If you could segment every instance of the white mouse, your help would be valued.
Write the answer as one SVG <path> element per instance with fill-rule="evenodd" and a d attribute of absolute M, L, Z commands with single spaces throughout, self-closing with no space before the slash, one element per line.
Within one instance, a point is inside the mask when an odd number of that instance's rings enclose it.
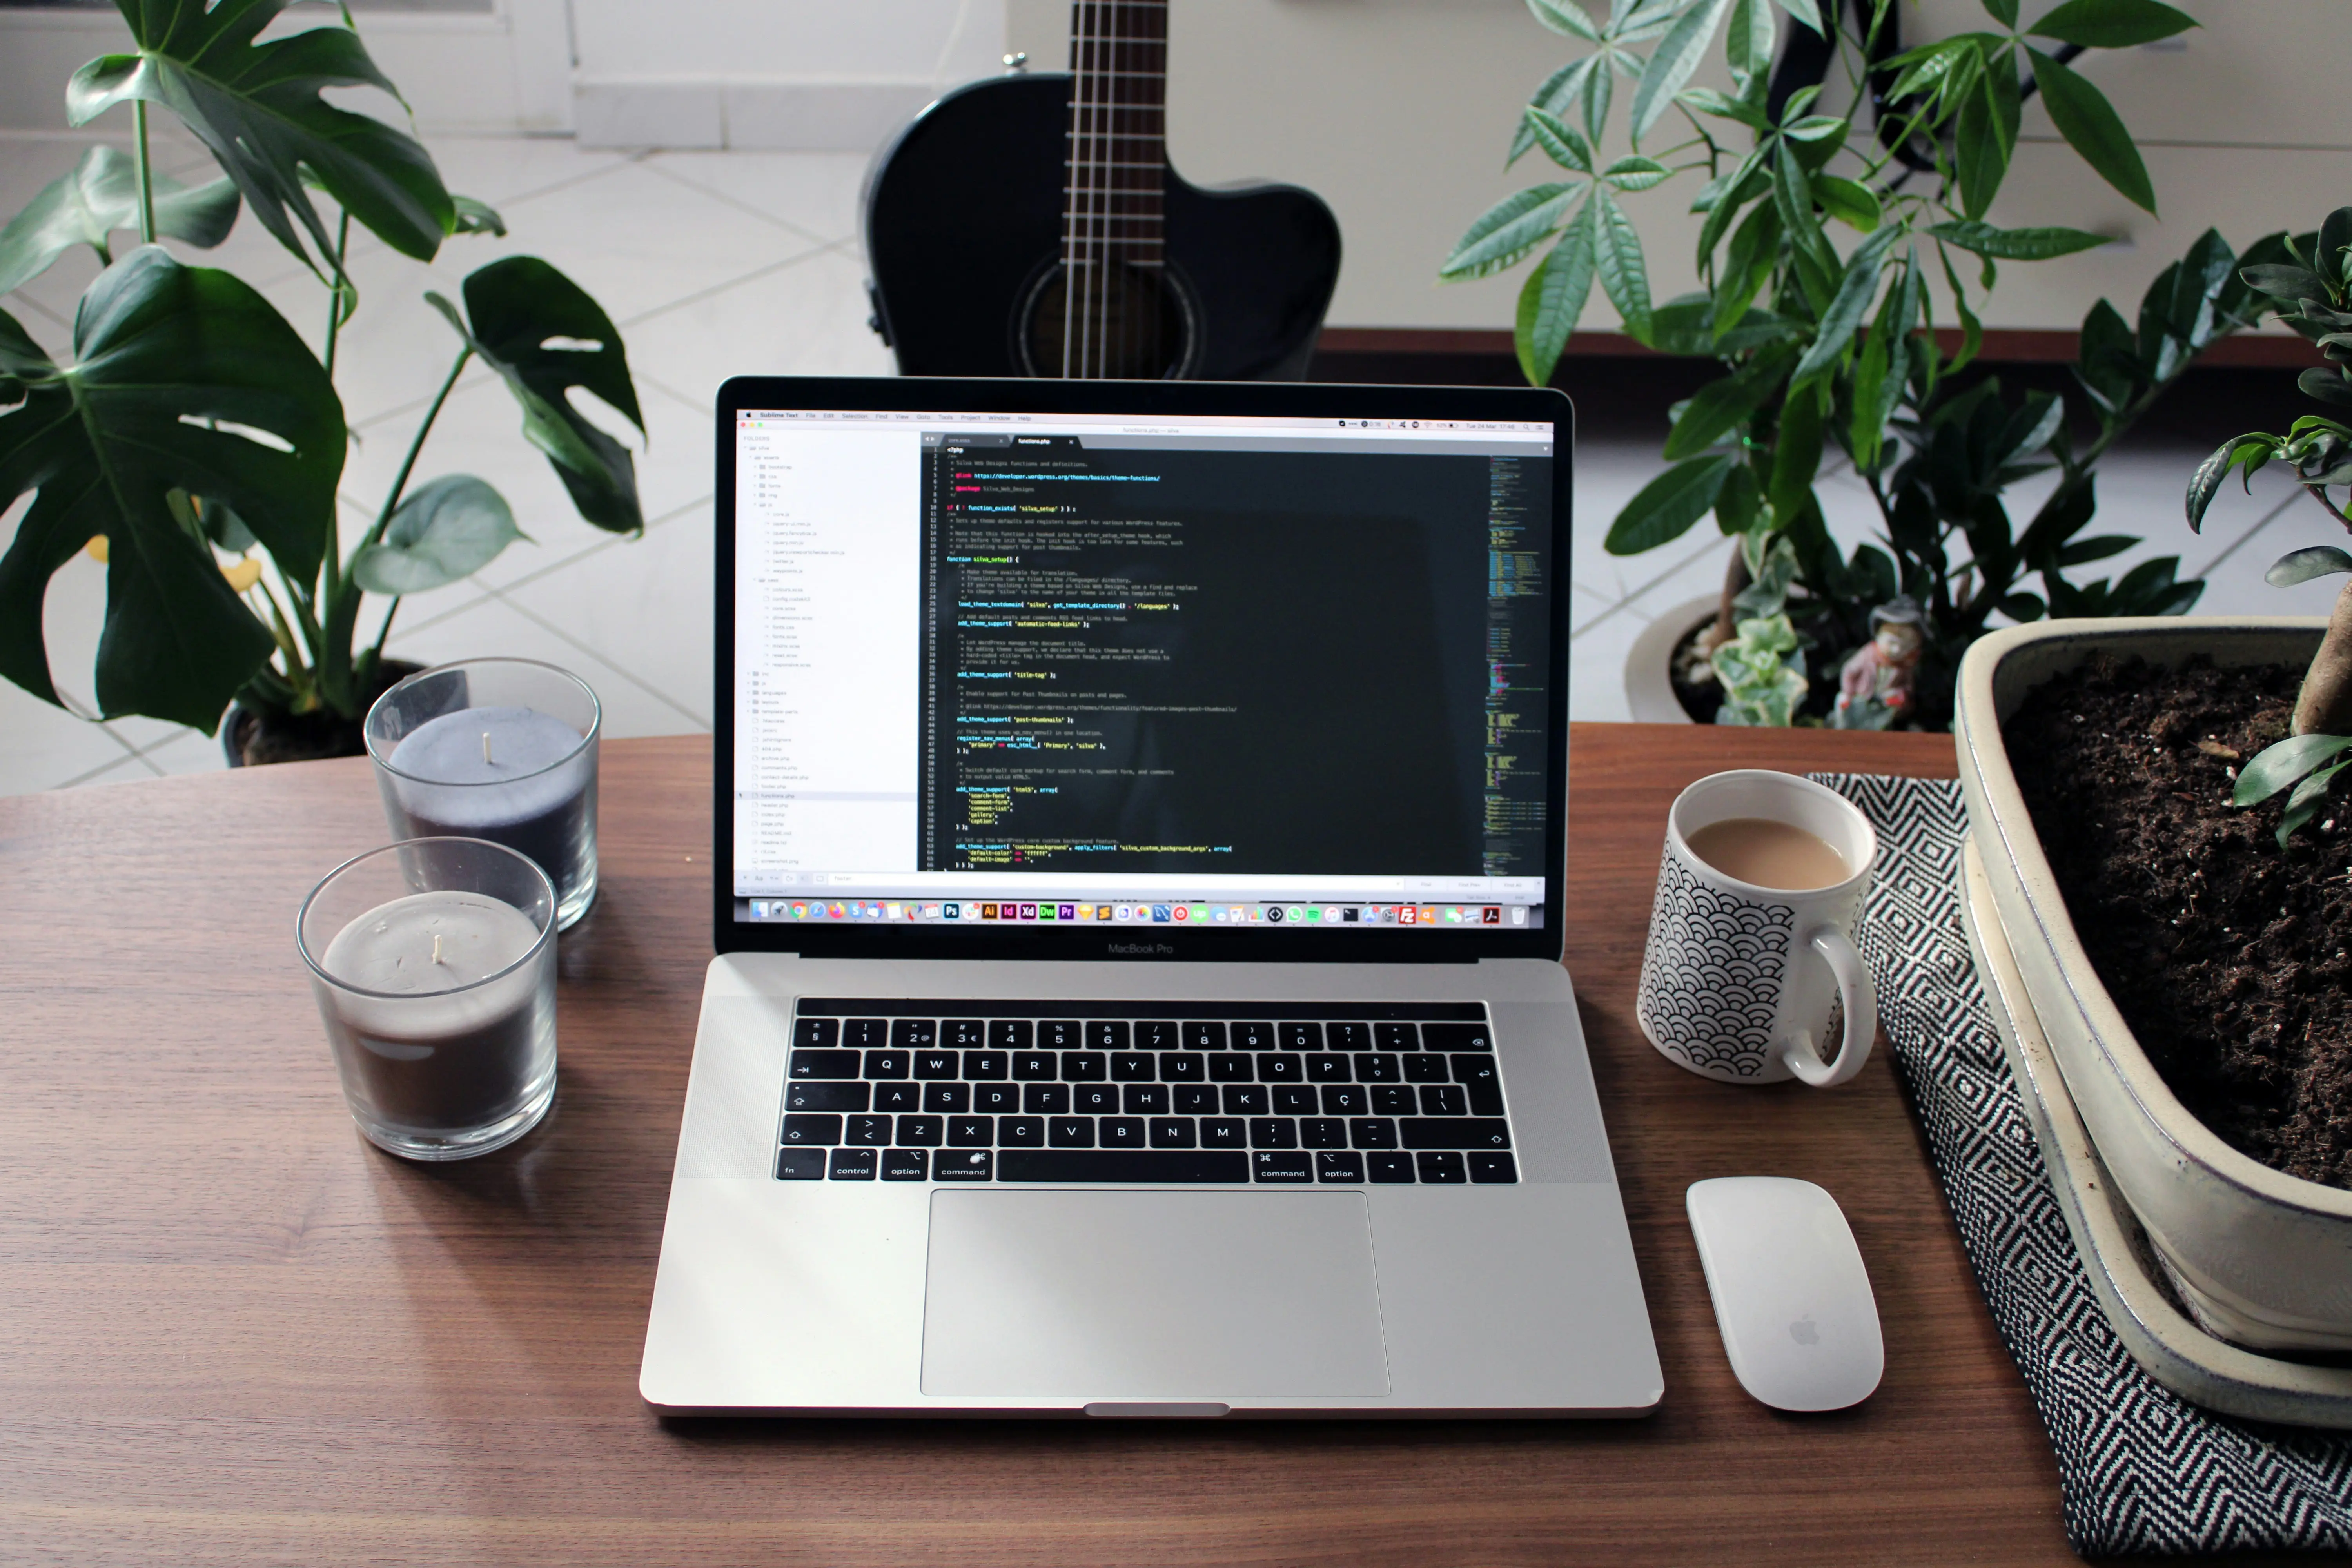
<path fill-rule="evenodd" d="M 1685 1205 L 1730 1364 L 1743 1387 L 1765 1405 L 1789 1411 L 1828 1411 L 1855 1405 L 1874 1392 L 1884 1371 L 1884 1345 L 1872 1289 L 1861 1256 L 1843 1213 L 1829 1192 L 1811 1183 L 1781 1177 L 1747 1176 L 1698 1181 L 1688 1188 Z"/>

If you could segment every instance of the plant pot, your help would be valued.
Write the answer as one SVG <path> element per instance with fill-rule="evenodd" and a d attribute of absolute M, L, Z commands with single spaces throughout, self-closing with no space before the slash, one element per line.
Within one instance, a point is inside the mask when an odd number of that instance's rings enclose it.
<path fill-rule="evenodd" d="M 2080 942 L 2014 777 L 2000 730 L 2032 687 L 2101 653 L 2171 668 L 2200 653 L 2224 668 L 2309 660 L 2326 625 L 2321 618 L 2153 617 L 2047 622 L 1998 631 L 1974 644 L 1959 668 L 1955 731 L 1969 826 L 2024 993 L 2094 1145 L 2185 1305 L 2206 1331 L 2242 1345 L 2283 1352 L 2352 1352 L 2352 1192 L 2286 1175 L 2231 1147 L 2180 1104 L 2132 1036 Z"/>
<path fill-rule="evenodd" d="M 229 767 L 367 754 L 362 728 L 366 710 L 383 691 L 401 679 L 425 668 L 408 660 L 383 659 L 361 705 L 361 719 L 345 720 L 331 714 L 286 721 L 233 701 L 219 730 L 224 752 Z"/>
<path fill-rule="evenodd" d="M 1623 682 L 1631 721 L 1637 722 L 1692 723 L 1696 721 L 1676 693 L 1671 673 L 1675 655 L 1696 631 L 1715 620 L 1719 611 L 1719 595 L 1711 595 L 1675 605 L 1654 619 L 1633 641 L 1624 667 Z"/>

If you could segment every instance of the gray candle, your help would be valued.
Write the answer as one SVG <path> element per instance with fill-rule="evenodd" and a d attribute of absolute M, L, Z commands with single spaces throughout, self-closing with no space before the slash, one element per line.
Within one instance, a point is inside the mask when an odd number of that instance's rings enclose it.
<path fill-rule="evenodd" d="M 568 673 L 532 661 L 485 659 L 424 671 L 387 691 L 370 713 L 365 730 L 389 823 L 399 837 L 470 836 L 507 846 L 536 861 L 556 884 L 560 929 L 574 922 L 592 902 L 596 888 L 596 741 L 601 714 L 593 692 Z"/>

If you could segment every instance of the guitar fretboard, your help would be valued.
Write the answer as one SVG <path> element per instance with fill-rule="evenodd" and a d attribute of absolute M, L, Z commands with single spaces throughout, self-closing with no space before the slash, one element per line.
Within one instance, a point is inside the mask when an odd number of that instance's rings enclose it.
<path fill-rule="evenodd" d="M 1065 185 L 1064 257 L 1072 330 L 1065 338 L 1066 353 L 1076 358 L 1063 374 L 1088 374 L 1089 315 L 1099 313 L 1108 271 L 1120 265 L 1156 268 L 1163 262 L 1163 189 L 1167 0 L 1074 0 L 1071 67 L 1073 84 Z"/>

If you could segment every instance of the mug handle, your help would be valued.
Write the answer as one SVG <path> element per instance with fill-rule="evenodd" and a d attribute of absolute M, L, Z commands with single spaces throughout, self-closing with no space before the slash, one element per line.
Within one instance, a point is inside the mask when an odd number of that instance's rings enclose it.
<path fill-rule="evenodd" d="M 1828 963 L 1837 981 L 1843 1007 L 1843 1039 L 1835 1063 L 1824 1063 L 1809 1037 L 1801 1037 L 1785 1050 L 1785 1058 L 1794 1075 L 1811 1087 L 1832 1087 L 1848 1081 L 1858 1074 L 1871 1053 L 1877 1026 L 1874 988 L 1868 972 L 1852 941 L 1836 927 L 1825 925 L 1815 929 L 1807 938 L 1808 944 Z"/>

